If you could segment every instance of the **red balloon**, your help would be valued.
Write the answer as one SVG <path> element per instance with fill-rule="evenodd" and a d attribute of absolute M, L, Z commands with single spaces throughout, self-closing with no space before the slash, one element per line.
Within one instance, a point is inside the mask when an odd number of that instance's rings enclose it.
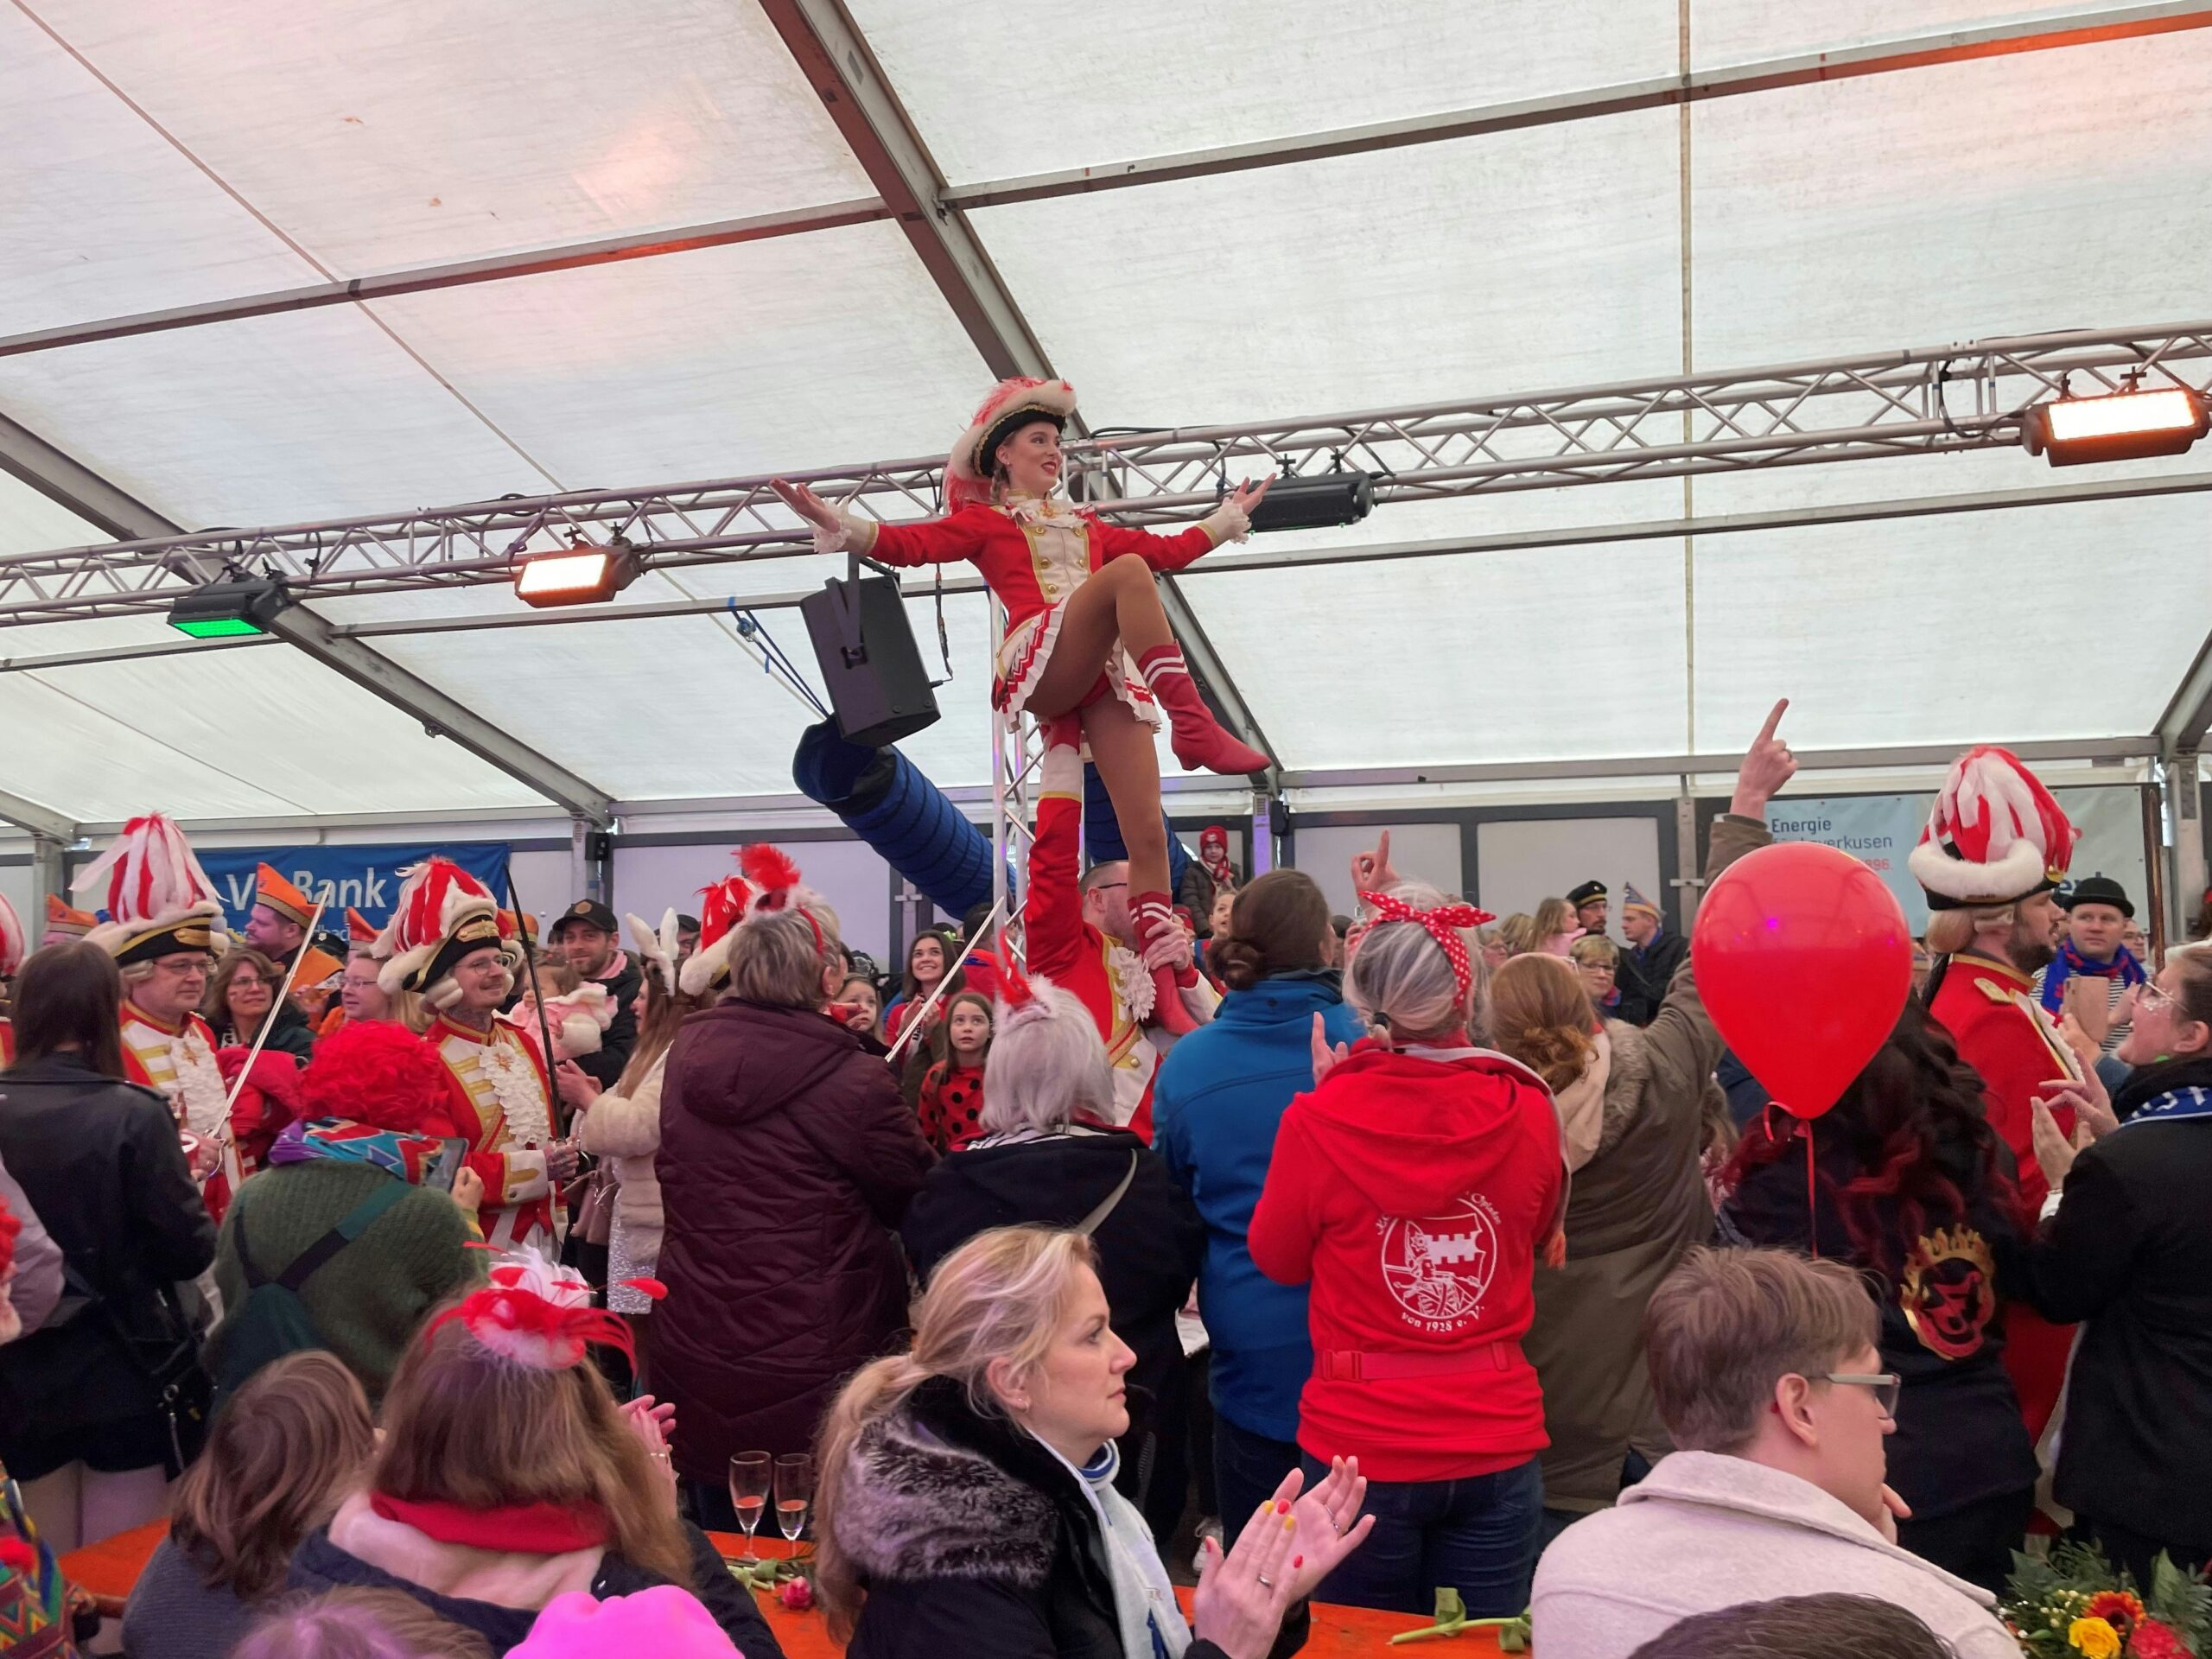
<path fill-rule="evenodd" d="M 1906 919 L 1895 897 L 1867 864 L 1838 849 L 1816 843 L 1777 843 L 1745 855 L 1716 880 L 1700 902 L 1691 941 L 1698 991 L 1723 1039 L 1777 1103 L 1802 1120 L 1827 1112 L 1890 1036 L 1911 988 L 1911 942 Z"/>

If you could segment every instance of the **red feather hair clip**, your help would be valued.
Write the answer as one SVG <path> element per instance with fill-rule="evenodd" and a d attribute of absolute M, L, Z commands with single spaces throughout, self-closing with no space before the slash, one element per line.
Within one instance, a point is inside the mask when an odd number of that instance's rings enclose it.
<path fill-rule="evenodd" d="M 738 855 L 743 874 L 757 891 L 754 905 L 755 911 L 776 911 L 788 906 L 802 880 L 798 866 L 781 849 L 767 842 L 745 846 Z"/>
<path fill-rule="evenodd" d="M 490 1284 L 441 1313 L 426 1325 L 423 1338 L 427 1343 L 447 1324 L 458 1320 L 480 1345 L 510 1362 L 535 1370 L 569 1370 L 582 1362 L 588 1344 L 612 1346 L 634 1360 L 633 1338 L 620 1315 L 590 1306 L 591 1287 L 580 1275 L 550 1262 L 536 1249 L 526 1247 L 490 1269 Z"/>
<path fill-rule="evenodd" d="M 1053 1005 L 1049 998 L 1039 993 L 1052 989 L 1051 982 L 1041 979 L 1033 982 L 1009 959 L 1000 963 L 997 972 L 997 1016 L 995 1023 L 1001 1032 L 1024 1023 L 1053 1017 Z"/>

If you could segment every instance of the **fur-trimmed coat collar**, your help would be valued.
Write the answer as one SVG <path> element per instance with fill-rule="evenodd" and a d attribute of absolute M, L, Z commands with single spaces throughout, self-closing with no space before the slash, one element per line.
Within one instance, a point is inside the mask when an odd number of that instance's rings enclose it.
<path fill-rule="evenodd" d="M 839 1541 L 864 1580 L 871 1584 L 910 1583 L 944 1578 L 1007 1581 L 1026 1592 L 1041 1589 L 1051 1576 L 1066 1514 L 1087 1514 L 1086 1502 L 1063 1465 L 1020 1429 L 976 1414 L 948 1379 L 931 1379 L 900 1409 L 863 1430 L 853 1451 L 836 1524 Z"/>

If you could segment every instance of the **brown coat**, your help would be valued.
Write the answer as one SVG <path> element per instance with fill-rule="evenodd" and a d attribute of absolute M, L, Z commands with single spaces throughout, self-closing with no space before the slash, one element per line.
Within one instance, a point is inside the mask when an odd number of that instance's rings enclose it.
<path fill-rule="evenodd" d="M 810 1451 L 817 1423 L 843 1380 L 863 1363 L 892 1349 L 906 1320 L 907 1272 L 893 1230 L 935 1160 L 883 1062 L 864 1052 L 857 1035 L 819 1013 L 730 1000 L 685 1020 L 671 1051 L 662 1082 L 661 1141 L 656 1157 L 664 1224 L 658 1274 L 669 1293 L 652 1314 L 653 1385 L 679 1409 L 676 1464 L 684 1476 L 719 1491 L 733 1453 L 756 1449 L 782 1454 Z"/>
<path fill-rule="evenodd" d="M 1698 995 L 1692 964 L 1686 957 L 1649 1028 L 1606 1021 L 1612 1054 L 1598 1150 L 1573 1178 L 1566 1227 L 1567 1264 L 1536 1272 L 1536 1319 L 1522 1345 L 1542 1380 L 1549 1447 L 1542 1459 L 1547 1507 L 1587 1512 L 1609 1506 L 1618 1493 L 1621 1466 L 1631 1446 L 1655 1460 L 1672 1447 L 1656 1415 L 1641 1345 L 1640 1324 L 1650 1295 L 1686 1252 L 1712 1234 L 1713 1217 L 1700 1164 L 1707 1135 L 1706 1099 L 1724 1046 Z M 1738 857 L 1771 840 L 1763 823 L 1725 815 L 1713 823 L 1706 872 L 1708 883 Z"/>

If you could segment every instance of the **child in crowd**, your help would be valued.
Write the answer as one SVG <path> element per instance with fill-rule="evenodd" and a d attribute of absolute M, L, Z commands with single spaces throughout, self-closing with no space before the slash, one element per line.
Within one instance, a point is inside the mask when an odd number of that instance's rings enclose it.
<path fill-rule="evenodd" d="M 545 1025 L 552 1038 L 555 1061 L 571 1060 L 601 1051 L 603 1033 L 611 1026 L 616 1011 L 606 988 L 595 982 L 584 982 L 571 965 L 556 957 L 544 957 L 536 964 L 534 988 L 527 974 L 517 975 L 519 995 L 512 1008 L 504 1017 L 537 1041 L 539 1029 L 538 1001 L 543 999 Z"/>
<path fill-rule="evenodd" d="M 990 1001 L 976 993 L 963 991 L 951 997 L 944 1022 L 931 1033 L 930 1044 L 933 1058 L 921 1084 L 917 1110 L 925 1138 L 942 1154 L 960 1149 L 981 1133 L 984 1069 L 992 1034 L 992 1014 Z"/>

